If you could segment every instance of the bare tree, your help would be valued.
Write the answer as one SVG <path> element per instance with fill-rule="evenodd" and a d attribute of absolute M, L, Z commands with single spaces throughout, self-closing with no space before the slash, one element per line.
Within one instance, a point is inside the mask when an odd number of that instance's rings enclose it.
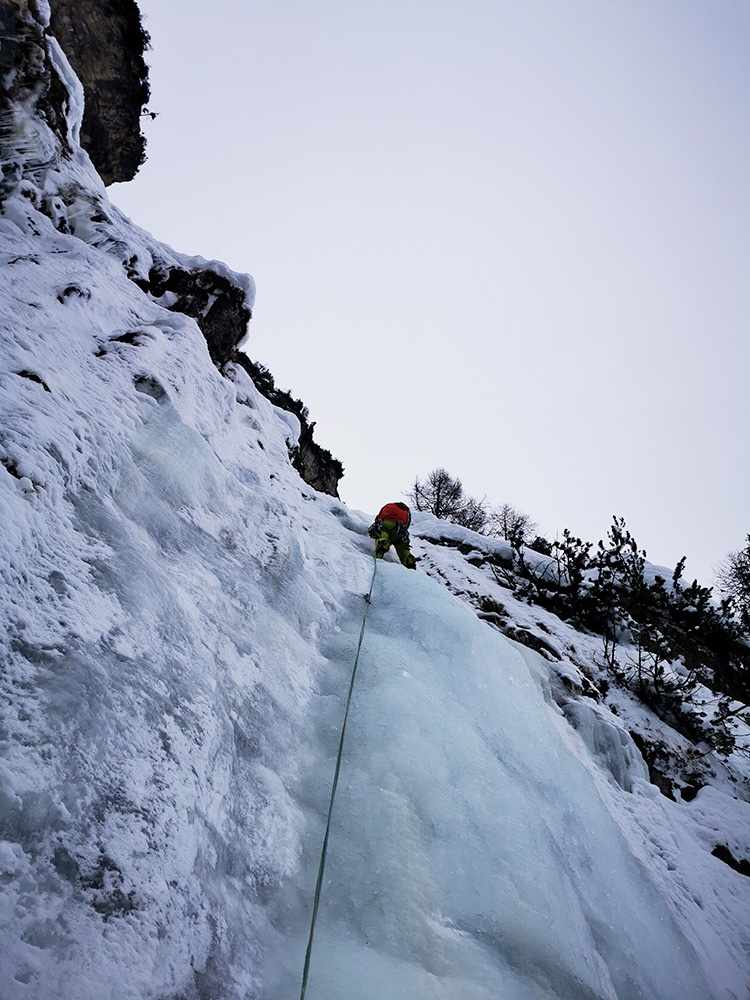
<path fill-rule="evenodd" d="M 423 482 L 417 477 L 407 496 L 418 511 L 426 511 L 439 518 L 450 521 L 479 532 L 484 528 L 487 518 L 486 500 L 465 495 L 461 480 L 453 477 L 443 468 L 437 468 L 430 473 Z"/>
<path fill-rule="evenodd" d="M 717 572 L 717 576 L 720 590 L 725 596 L 730 598 L 737 617 L 744 631 L 750 633 L 750 534 L 748 534 L 746 548 L 728 554 L 721 564 Z"/>
<path fill-rule="evenodd" d="M 489 511 L 484 531 L 488 535 L 502 538 L 518 545 L 527 543 L 538 529 L 537 523 L 531 520 L 530 516 L 526 514 L 509 504 L 506 503 Z"/>
<path fill-rule="evenodd" d="M 485 498 L 479 499 L 472 497 L 466 497 L 464 504 L 459 516 L 455 518 L 456 523 L 475 531 L 479 533 L 485 533 L 485 529 L 487 518 Z"/>

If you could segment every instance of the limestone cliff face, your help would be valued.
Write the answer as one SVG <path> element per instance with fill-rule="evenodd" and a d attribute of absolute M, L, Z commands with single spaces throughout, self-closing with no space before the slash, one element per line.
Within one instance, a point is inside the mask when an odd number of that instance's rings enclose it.
<path fill-rule="evenodd" d="M 50 0 L 50 29 L 60 44 L 84 88 L 85 104 L 80 140 L 105 184 L 132 180 L 145 158 L 145 140 L 140 130 L 141 113 L 149 98 L 148 72 L 143 55 L 149 39 L 142 26 L 140 13 L 135 0 Z"/>

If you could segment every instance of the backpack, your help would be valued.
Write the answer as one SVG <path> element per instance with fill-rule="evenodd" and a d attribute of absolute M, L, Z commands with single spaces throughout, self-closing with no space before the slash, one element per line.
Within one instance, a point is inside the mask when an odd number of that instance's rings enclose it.
<path fill-rule="evenodd" d="M 376 520 L 391 520 L 407 528 L 411 522 L 411 516 L 410 511 L 407 505 L 400 502 L 386 504 L 377 515 Z"/>

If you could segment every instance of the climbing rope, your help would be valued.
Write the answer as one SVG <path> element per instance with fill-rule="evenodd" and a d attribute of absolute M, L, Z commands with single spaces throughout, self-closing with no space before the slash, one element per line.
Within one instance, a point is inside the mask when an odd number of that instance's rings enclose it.
<path fill-rule="evenodd" d="M 330 831 L 332 814 L 342 761 L 346 728 L 356 673 L 364 636 L 367 617 L 377 570 L 377 558 L 374 558 L 374 567 L 369 591 L 364 597 L 365 607 L 360 635 L 346 699 L 338 752 L 332 785 L 327 818 L 316 883 L 310 929 L 305 959 L 300 996 L 300 1000 L 305 1000 L 313 942 L 322 888 Z"/>

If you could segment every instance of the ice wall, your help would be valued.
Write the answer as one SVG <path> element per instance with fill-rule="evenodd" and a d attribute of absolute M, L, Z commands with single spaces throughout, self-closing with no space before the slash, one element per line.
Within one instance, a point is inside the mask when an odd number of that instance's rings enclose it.
<path fill-rule="evenodd" d="M 581 760 L 578 738 L 546 702 L 522 655 L 452 600 L 437 583 L 386 564 L 377 582 L 360 668 L 360 684 L 348 734 L 348 753 L 336 815 L 310 996 L 361 996 L 458 997 L 565 998 L 705 997 L 713 992 L 685 935 L 686 921 L 665 898 L 646 867 L 646 848 L 633 850 L 622 827 L 622 808 L 607 803 L 627 794 L 593 775 Z M 325 650 L 329 662 L 340 663 L 341 682 L 356 638 L 354 623 Z M 651 798 L 650 788 L 636 776 L 637 794 Z M 319 760 L 307 782 L 326 769 Z M 335 711 L 323 732 L 335 729 Z M 292 969 L 285 992 L 293 992 Z M 325 696 L 318 713 L 327 717 Z"/>
<path fill-rule="evenodd" d="M 288 462 L 295 426 L 258 393 L 243 369 L 215 370 L 195 321 L 164 309 L 130 279 L 121 262 L 147 259 L 156 246 L 111 207 L 84 157 L 75 155 L 77 195 L 54 212 L 80 214 L 67 229 L 50 209 L 52 165 L 8 190 L 0 225 L 0 635 L 0 994 L 4 1000 L 282 1000 L 298 993 L 317 862 L 345 693 L 373 567 L 366 517 L 305 486 Z M 545 696 L 544 663 L 496 634 L 435 582 L 386 561 L 378 570 L 349 730 L 308 995 L 311 1000 L 376 997 L 725 1000 L 746 998 L 749 894 L 745 880 L 714 858 L 700 834 L 711 822 L 716 803 L 702 795 L 690 807 L 667 803 L 647 782 L 625 734 L 610 740 L 604 767 L 593 727 L 588 746 Z M 109 238 L 82 211 L 95 205 L 110 221 Z"/>
<path fill-rule="evenodd" d="M 214 370 L 196 325 L 153 304 L 98 252 L 50 229 L 43 238 L 6 229 L 3 303 L 13 299 L 13 324 L 4 313 L 2 455 L 4 672 L 3 767 L 0 783 L 4 998 L 289 997 L 298 988 L 324 816 L 345 693 L 373 565 L 364 517 L 305 487 L 288 464 L 289 422 L 257 393 L 242 369 L 225 380 Z M 647 844 L 629 814 L 654 807 L 654 793 L 624 749 L 620 766 L 632 773 L 632 795 L 613 782 L 544 694 L 541 669 L 428 578 L 387 562 L 379 565 L 355 694 L 308 997 L 519 997 L 716 998 L 739 974 L 731 954 L 715 945 L 728 971 L 717 985 L 690 929 L 699 909 L 677 892 L 689 873 L 678 865 L 672 887 L 646 855 L 674 835 L 663 815 Z"/>

